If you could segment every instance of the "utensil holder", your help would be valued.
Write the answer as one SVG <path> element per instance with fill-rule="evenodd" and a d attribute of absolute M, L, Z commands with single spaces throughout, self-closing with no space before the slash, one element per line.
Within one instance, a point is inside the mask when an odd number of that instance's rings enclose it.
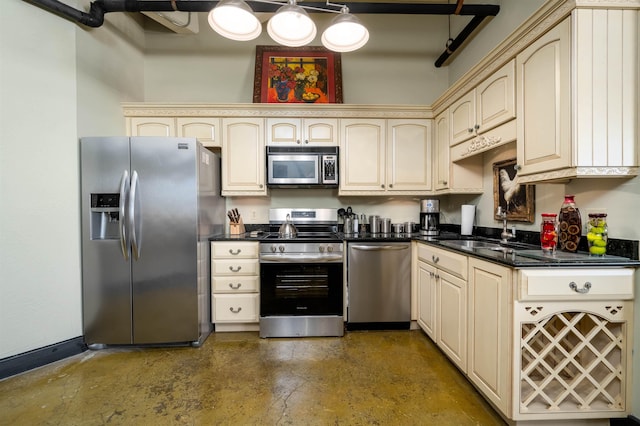
<path fill-rule="evenodd" d="M 246 232 L 244 223 L 243 222 L 241 218 L 238 223 L 230 223 L 230 234 L 233 235 L 240 235 L 245 233 Z"/>

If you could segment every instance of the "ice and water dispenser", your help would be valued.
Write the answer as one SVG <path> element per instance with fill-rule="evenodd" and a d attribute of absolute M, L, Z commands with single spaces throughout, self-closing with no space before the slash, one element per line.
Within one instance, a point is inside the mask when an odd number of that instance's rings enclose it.
<path fill-rule="evenodd" d="M 90 218 L 91 240 L 97 240 L 120 239 L 120 234 L 119 228 L 120 222 L 120 215 L 119 210 L 120 198 L 120 194 L 116 193 L 91 193 L 91 214 Z"/>

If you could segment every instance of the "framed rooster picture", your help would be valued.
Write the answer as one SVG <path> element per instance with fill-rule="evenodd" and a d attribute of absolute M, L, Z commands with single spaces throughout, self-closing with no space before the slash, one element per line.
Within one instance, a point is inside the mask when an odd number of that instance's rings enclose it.
<path fill-rule="evenodd" d="M 503 161 L 494 163 L 493 168 L 494 210 L 494 217 L 497 221 L 502 219 L 496 214 L 498 206 L 500 206 L 507 211 L 507 220 L 514 221 L 533 223 L 535 213 L 534 209 L 535 203 L 535 185 L 521 185 L 518 181 L 516 166 L 516 158 Z"/>

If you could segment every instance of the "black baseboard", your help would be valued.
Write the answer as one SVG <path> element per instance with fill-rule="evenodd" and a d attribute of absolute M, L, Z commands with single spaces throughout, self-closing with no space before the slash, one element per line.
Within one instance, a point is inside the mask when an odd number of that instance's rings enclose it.
<path fill-rule="evenodd" d="M 75 338 L 6 358 L 0 360 L 0 380 L 56 361 L 87 351 L 83 336 L 80 336 Z"/>
<path fill-rule="evenodd" d="M 353 323 L 346 322 L 346 329 L 349 331 L 365 331 L 369 330 L 373 331 L 396 330 L 410 330 L 410 322 L 381 322 Z"/>
<path fill-rule="evenodd" d="M 640 424 L 640 419 L 632 415 L 631 415 L 626 418 L 620 418 L 610 419 L 610 425 L 613 426 L 639 426 Z"/>

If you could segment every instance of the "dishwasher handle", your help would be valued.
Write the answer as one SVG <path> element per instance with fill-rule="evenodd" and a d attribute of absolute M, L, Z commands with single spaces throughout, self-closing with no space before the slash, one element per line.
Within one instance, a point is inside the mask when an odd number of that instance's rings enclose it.
<path fill-rule="evenodd" d="M 351 245 L 353 249 L 365 251 L 374 251 L 395 250 L 405 250 L 409 248 L 409 245 Z"/>

